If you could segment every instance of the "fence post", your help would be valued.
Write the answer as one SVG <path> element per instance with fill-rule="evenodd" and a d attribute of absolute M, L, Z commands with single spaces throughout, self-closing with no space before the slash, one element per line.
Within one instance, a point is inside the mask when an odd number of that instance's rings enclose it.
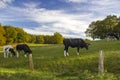
<path fill-rule="evenodd" d="M 104 51 L 100 50 L 99 55 L 99 66 L 98 64 L 99 73 L 102 73 L 100 74 L 104 73 L 104 57 L 103 52 Z"/>
<path fill-rule="evenodd" d="M 34 71 L 32 70 L 34 70 L 34 66 L 33 61 L 32 54 L 29 54 L 29 64 L 30 70 Z"/>

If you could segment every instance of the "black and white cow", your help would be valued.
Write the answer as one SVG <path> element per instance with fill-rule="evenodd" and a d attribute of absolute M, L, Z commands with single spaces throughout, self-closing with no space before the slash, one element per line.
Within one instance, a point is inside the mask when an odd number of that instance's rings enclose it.
<path fill-rule="evenodd" d="M 69 56 L 68 51 L 69 46 L 70 47 L 75 48 L 76 46 L 77 50 L 77 55 L 79 55 L 79 49 L 82 48 L 86 48 L 88 51 L 88 45 L 90 44 L 86 43 L 85 42 L 83 39 L 79 38 L 74 38 L 76 39 L 64 39 L 63 41 L 64 47 L 65 45 L 64 52 L 64 56 Z"/>
<path fill-rule="evenodd" d="M 3 47 L 4 54 L 4 58 L 7 58 L 10 54 L 11 57 L 16 55 L 16 54 L 12 46 L 11 45 L 7 45 Z"/>
<path fill-rule="evenodd" d="M 30 54 L 32 53 L 32 51 L 28 45 L 26 44 L 19 44 L 17 45 L 16 45 L 17 57 L 19 57 L 19 54 L 22 50 L 24 52 L 24 56 L 27 57 L 26 53 L 27 55 L 27 53 Z"/>
<path fill-rule="evenodd" d="M 119 34 L 118 33 L 114 33 L 110 32 L 112 33 L 107 33 L 106 38 L 107 36 L 107 40 L 111 39 L 111 40 L 115 39 L 119 40 Z"/>

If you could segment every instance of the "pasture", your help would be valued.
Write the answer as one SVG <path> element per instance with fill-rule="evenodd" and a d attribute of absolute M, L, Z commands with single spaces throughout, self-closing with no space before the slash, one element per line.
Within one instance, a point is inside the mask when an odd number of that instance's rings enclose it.
<path fill-rule="evenodd" d="M 62 44 L 56 45 L 52 44 L 50 45 L 46 44 L 42 45 L 36 44 L 29 44 L 33 52 L 33 58 L 35 71 L 30 71 L 29 69 L 29 65 L 28 58 L 24 58 L 22 53 L 21 53 L 19 58 L 13 57 L 11 59 L 11 57 L 4 59 L 3 56 L 2 48 L 0 48 L 0 80 L 120 80 L 120 41 L 107 41 L 103 40 L 105 41 L 97 41 L 91 42 L 91 45 L 89 46 L 89 50 L 83 49 L 80 50 L 80 54 L 81 55 L 77 56 L 75 48 L 69 48 L 69 52 L 70 56 L 68 57 L 64 57 L 63 52 L 64 47 Z M 104 61 L 105 65 L 105 73 L 103 74 L 98 74 L 98 68 L 99 50 L 103 50 L 105 59 Z"/>

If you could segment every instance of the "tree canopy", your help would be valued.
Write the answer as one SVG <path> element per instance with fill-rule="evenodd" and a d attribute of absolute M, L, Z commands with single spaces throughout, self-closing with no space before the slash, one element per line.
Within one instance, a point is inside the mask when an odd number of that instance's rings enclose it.
<path fill-rule="evenodd" d="M 6 43 L 6 39 L 5 35 L 6 33 L 4 29 L 0 23 L 0 45 L 2 45 Z"/>
<path fill-rule="evenodd" d="M 39 35 L 29 34 L 26 32 L 21 28 L 8 25 L 4 26 L 3 27 L 0 23 L 0 45 L 8 44 L 17 43 L 26 43 L 24 42 L 28 43 L 32 43 L 43 44 L 61 44 L 63 39 L 63 37 L 60 33 L 56 32 L 52 35 Z"/>
<path fill-rule="evenodd" d="M 89 36 L 93 38 L 94 40 L 95 38 L 104 39 L 106 36 L 106 34 L 111 32 L 114 33 L 119 33 L 120 35 L 120 18 L 119 18 L 115 15 L 108 15 L 105 19 L 101 20 L 99 20 L 91 22 L 91 23 L 85 32 L 87 36 Z"/>

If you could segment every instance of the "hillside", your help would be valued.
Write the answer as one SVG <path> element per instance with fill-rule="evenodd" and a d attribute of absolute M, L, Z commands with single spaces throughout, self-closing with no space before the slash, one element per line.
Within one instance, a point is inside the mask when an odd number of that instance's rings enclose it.
<path fill-rule="evenodd" d="M 120 80 L 120 57 L 120 41 L 109 41 L 103 40 L 105 41 L 97 41 L 91 42 L 91 44 L 89 48 L 89 50 L 82 49 L 80 50 L 80 54 L 78 57 L 76 54 L 76 49 L 72 48 L 69 48 L 69 52 L 70 56 L 65 58 L 63 55 L 63 45 L 31 45 L 31 49 L 33 50 L 33 58 L 35 69 L 35 71 L 31 71 L 29 70 L 29 66 L 28 59 L 23 57 L 23 54 L 21 53 L 19 58 L 14 57 L 12 58 L 9 57 L 9 58 L 4 59 L 3 56 L 2 47 L 0 50 L 0 78 L 7 80 L 48 80 Z M 105 73 L 103 74 L 98 74 L 98 67 L 99 51 L 102 50 L 103 50 L 105 59 L 104 61 L 105 65 Z"/>

